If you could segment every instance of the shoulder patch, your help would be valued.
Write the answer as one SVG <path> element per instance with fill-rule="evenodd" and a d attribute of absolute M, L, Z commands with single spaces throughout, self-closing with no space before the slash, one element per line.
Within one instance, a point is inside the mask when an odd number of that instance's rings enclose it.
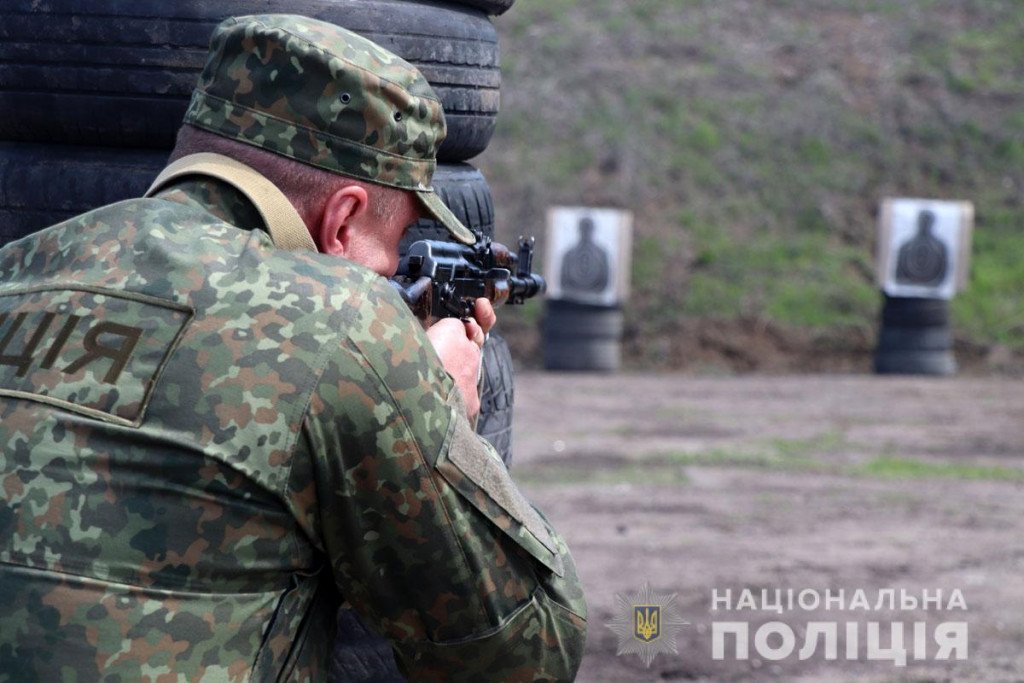
<path fill-rule="evenodd" d="M 453 416 L 456 424 L 446 449 L 438 458 L 435 467 L 442 477 L 482 514 L 535 558 L 558 576 L 564 576 L 564 568 L 559 549 L 540 516 L 514 485 L 501 459 L 484 445 L 465 420 L 458 420 Z"/>
<path fill-rule="evenodd" d="M 187 307 L 145 295 L 85 286 L 66 285 L 42 287 L 0 292 L 0 395 L 42 402 L 97 419 L 137 427 L 142 422 L 150 395 L 166 362 L 194 313 Z"/>

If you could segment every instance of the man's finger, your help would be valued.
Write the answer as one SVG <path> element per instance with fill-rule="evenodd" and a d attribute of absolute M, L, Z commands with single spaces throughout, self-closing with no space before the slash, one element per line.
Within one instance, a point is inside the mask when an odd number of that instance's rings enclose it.
<path fill-rule="evenodd" d="M 474 320 L 467 320 L 465 323 L 467 337 L 481 348 L 482 348 L 486 338 L 483 330 L 479 324 Z"/>
<path fill-rule="evenodd" d="M 481 327 L 485 335 L 493 327 L 496 322 L 497 318 L 496 314 L 490 301 L 486 298 L 481 297 L 476 299 L 474 303 L 474 317 Z"/>

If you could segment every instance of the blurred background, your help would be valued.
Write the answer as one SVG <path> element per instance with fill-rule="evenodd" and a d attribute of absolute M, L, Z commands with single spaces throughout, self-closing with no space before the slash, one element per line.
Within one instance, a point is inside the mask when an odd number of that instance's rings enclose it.
<path fill-rule="evenodd" d="M 1024 12 L 1019 1 L 867 0 L 743 1 L 521 0 L 494 22 L 501 40 L 501 111 L 490 147 L 473 162 L 485 173 L 495 197 L 497 236 L 509 240 L 525 232 L 543 237 L 545 210 L 552 204 L 622 207 L 634 211 L 633 294 L 625 309 L 625 367 L 678 369 L 701 373 L 760 371 L 870 371 L 881 300 L 874 278 L 877 213 L 882 198 L 900 196 L 973 200 L 977 214 L 970 282 L 951 304 L 956 357 L 964 371 L 1022 373 L 1024 362 L 1024 145 Z M 521 311 L 503 310 L 501 324 L 518 363 L 537 367 L 539 301 Z"/>
<path fill-rule="evenodd" d="M 632 292 L 623 306 L 622 374 L 541 373 L 553 308 L 540 300 L 500 311 L 501 327 L 517 363 L 512 475 L 567 537 L 586 587 L 592 615 L 581 681 L 741 680 L 876 681 L 1022 680 L 1024 496 L 1024 141 L 1024 9 L 1020 2 L 928 0 L 681 1 L 520 0 L 495 22 L 502 44 L 502 109 L 492 144 L 476 161 L 495 194 L 497 238 L 537 233 L 543 253 L 546 213 L 550 205 L 613 207 L 633 211 Z M 950 303 L 948 324 L 959 377 L 871 376 L 886 305 L 875 278 L 879 209 L 886 196 L 973 201 L 975 220 L 969 280 Z M 713 611 L 712 591 L 863 590 L 874 597 L 887 588 L 965 593 L 967 611 Z M 742 622 L 752 634 L 768 622 L 784 622 L 804 644 L 810 621 L 857 625 L 861 635 L 858 654 L 844 661 L 826 661 L 822 644 L 810 658 L 712 657 L 712 624 L 722 620 Z M 689 625 L 678 630 L 678 655 L 659 655 L 649 669 L 634 655 L 617 655 L 621 639 L 607 624 L 622 616 L 617 597 L 633 595 L 646 583 L 674 600 Z M 864 636 L 866 622 L 903 623 L 928 627 L 960 618 L 968 624 L 970 650 L 964 660 L 935 660 L 935 650 L 905 666 L 869 659 Z"/>

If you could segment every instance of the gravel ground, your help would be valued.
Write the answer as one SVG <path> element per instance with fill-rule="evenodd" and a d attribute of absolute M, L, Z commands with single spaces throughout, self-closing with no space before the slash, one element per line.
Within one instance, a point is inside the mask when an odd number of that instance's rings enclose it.
<path fill-rule="evenodd" d="M 517 376 L 513 475 L 569 540 L 588 594 L 591 627 L 579 681 L 734 680 L 1024 680 L 1024 424 L 1024 382 L 989 378 L 940 379 L 833 376 L 706 378 L 672 375 L 585 375 L 524 373 Z M 844 590 L 848 604 L 859 588 L 872 600 L 887 588 L 963 594 L 968 609 L 803 611 L 711 610 L 712 592 L 761 590 Z M 617 615 L 615 595 L 638 591 L 646 581 L 658 593 L 673 594 L 687 624 L 677 632 L 678 654 L 659 654 L 648 669 L 636 655 L 616 655 L 618 636 L 604 624 Z M 811 658 L 801 661 L 796 653 L 775 662 L 759 658 L 752 641 L 755 630 L 771 621 L 785 622 L 795 632 L 798 651 L 810 620 L 839 623 L 839 660 L 826 662 L 820 645 Z M 866 623 L 881 622 L 881 647 L 888 646 L 892 621 L 906 624 L 908 665 L 867 659 Z M 748 622 L 751 635 L 750 658 L 738 660 L 730 646 L 724 659 L 712 658 L 712 621 Z M 965 621 L 970 631 L 967 660 L 936 661 L 933 628 L 944 621 Z M 913 660 L 912 623 L 927 623 L 929 647 L 922 661 Z M 856 658 L 846 659 L 845 623 L 856 622 L 861 637 Z"/>

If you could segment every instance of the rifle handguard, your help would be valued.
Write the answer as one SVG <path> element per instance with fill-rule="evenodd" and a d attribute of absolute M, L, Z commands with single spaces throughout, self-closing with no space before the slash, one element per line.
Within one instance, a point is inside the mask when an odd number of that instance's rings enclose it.
<path fill-rule="evenodd" d="M 416 315 L 422 319 L 447 317 L 472 318 L 475 299 L 481 297 L 489 299 L 495 307 L 504 303 L 521 304 L 527 299 L 547 291 L 543 276 L 531 272 L 534 243 L 533 238 L 520 238 L 518 254 L 512 254 L 507 247 L 483 237 L 474 246 L 435 240 L 423 240 L 413 243 L 400 262 L 392 283 Z"/>

